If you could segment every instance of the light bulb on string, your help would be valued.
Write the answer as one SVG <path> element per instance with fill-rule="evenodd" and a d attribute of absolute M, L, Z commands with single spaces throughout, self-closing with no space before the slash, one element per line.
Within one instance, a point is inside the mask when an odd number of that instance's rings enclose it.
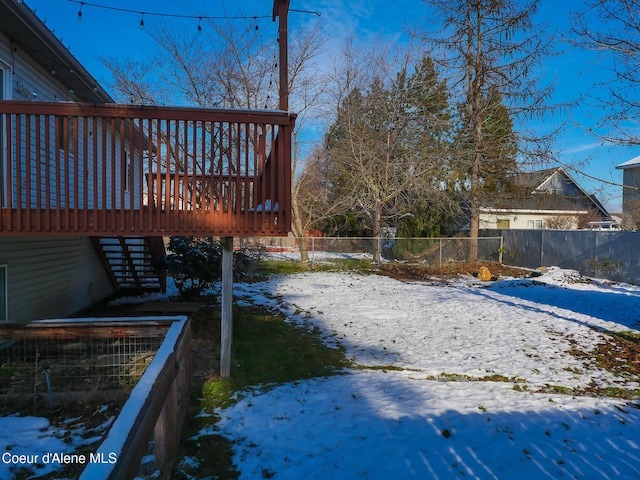
<path fill-rule="evenodd" d="M 83 14 L 82 9 L 84 5 L 83 1 L 82 3 L 81 1 L 80 6 L 77 16 L 77 20 L 80 21 L 82 21 L 83 17 Z"/>
<path fill-rule="evenodd" d="M 144 12 L 140 12 L 141 16 L 140 24 L 140 30 L 144 30 L 144 24 L 145 26 L 144 19 Z"/>
<path fill-rule="evenodd" d="M 202 17 L 199 17 L 198 27 L 197 28 L 198 34 L 201 34 L 202 30 L 201 21 L 202 21 Z"/>

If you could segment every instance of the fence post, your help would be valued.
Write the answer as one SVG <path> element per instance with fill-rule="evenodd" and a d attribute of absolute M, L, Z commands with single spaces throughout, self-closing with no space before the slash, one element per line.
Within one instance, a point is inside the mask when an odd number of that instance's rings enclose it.
<path fill-rule="evenodd" d="M 442 255 L 443 243 L 442 245 L 443 240 L 441 237 L 439 240 L 439 265 L 441 268 L 442 264 Z"/>
<path fill-rule="evenodd" d="M 504 242 L 504 238 L 501 234 L 500 238 L 500 242 L 499 253 L 499 263 L 502 264 L 503 260 Z"/>

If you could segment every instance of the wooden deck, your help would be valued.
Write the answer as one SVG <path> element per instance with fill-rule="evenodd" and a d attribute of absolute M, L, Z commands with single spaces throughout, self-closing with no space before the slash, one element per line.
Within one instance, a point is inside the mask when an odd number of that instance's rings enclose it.
<path fill-rule="evenodd" d="M 72 235 L 105 236 L 143 235 L 228 236 L 283 236 L 291 230 L 291 139 L 295 116 L 284 111 L 227 110 L 105 104 L 83 104 L 0 101 L 0 128 L 4 154 L 0 176 L 0 235 Z"/>

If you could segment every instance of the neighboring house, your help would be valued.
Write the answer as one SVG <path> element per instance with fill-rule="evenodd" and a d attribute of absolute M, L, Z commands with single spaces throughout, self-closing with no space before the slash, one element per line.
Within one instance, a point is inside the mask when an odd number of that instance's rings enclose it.
<path fill-rule="evenodd" d="M 623 215 L 625 224 L 630 225 L 634 228 L 640 227 L 640 156 L 638 156 L 615 167 L 623 171 Z"/>
<path fill-rule="evenodd" d="M 566 229 L 588 228 L 588 222 L 608 221 L 610 217 L 607 211 L 594 195 L 588 194 L 562 167 L 518 174 L 511 178 L 509 193 L 487 194 L 487 200 L 480 210 L 480 229 L 539 229 L 543 228 Z"/>
<path fill-rule="evenodd" d="M 163 236 L 285 236 L 290 229 L 291 133 L 295 116 L 287 112 L 281 96 L 281 110 L 259 111 L 201 109 L 118 105 L 27 6 L 20 0 L 0 0 L 0 140 L 1 144 L 0 193 L 0 320 L 22 321 L 67 316 L 121 289 L 164 289 L 164 275 L 152 265 L 153 259 L 164 255 Z M 288 0 L 274 0 L 274 19 L 288 10 Z M 286 55 L 286 41 L 281 42 L 281 58 Z"/>

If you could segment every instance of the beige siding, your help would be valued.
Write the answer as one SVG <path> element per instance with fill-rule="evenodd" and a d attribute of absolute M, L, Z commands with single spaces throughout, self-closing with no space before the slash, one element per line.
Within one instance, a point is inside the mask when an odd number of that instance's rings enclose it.
<path fill-rule="evenodd" d="M 480 229 L 490 229 L 503 228 L 497 225 L 499 221 L 503 222 L 508 221 L 508 228 L 513 229 L 548 228 L 546 222 L 558 223 L 560 217 L 564 220 L 560 221 L 566 229 L 577 229 L 579 224 L 579 219 L 580 215 L 586 215 L 586 211 L 580 214 L 575 212 L 571 213 L 558 211 L 560 212 L 536 213 L 510 212 L 498 213 L 481 213 L 480 220 Z M 540 222 L 540 226 L 536 226 L 536 222 Z"/>
<path fill-rule="evenodd" d="M 0 264 L 7 264 L 8 302 L 8 316 L 10 321 L 26 321 L 35 319 L 64 317 L 80 310 L 106 297 L 114 292 L 108 277 L 89 238 L 81 237 L 0 237 Z"/>

